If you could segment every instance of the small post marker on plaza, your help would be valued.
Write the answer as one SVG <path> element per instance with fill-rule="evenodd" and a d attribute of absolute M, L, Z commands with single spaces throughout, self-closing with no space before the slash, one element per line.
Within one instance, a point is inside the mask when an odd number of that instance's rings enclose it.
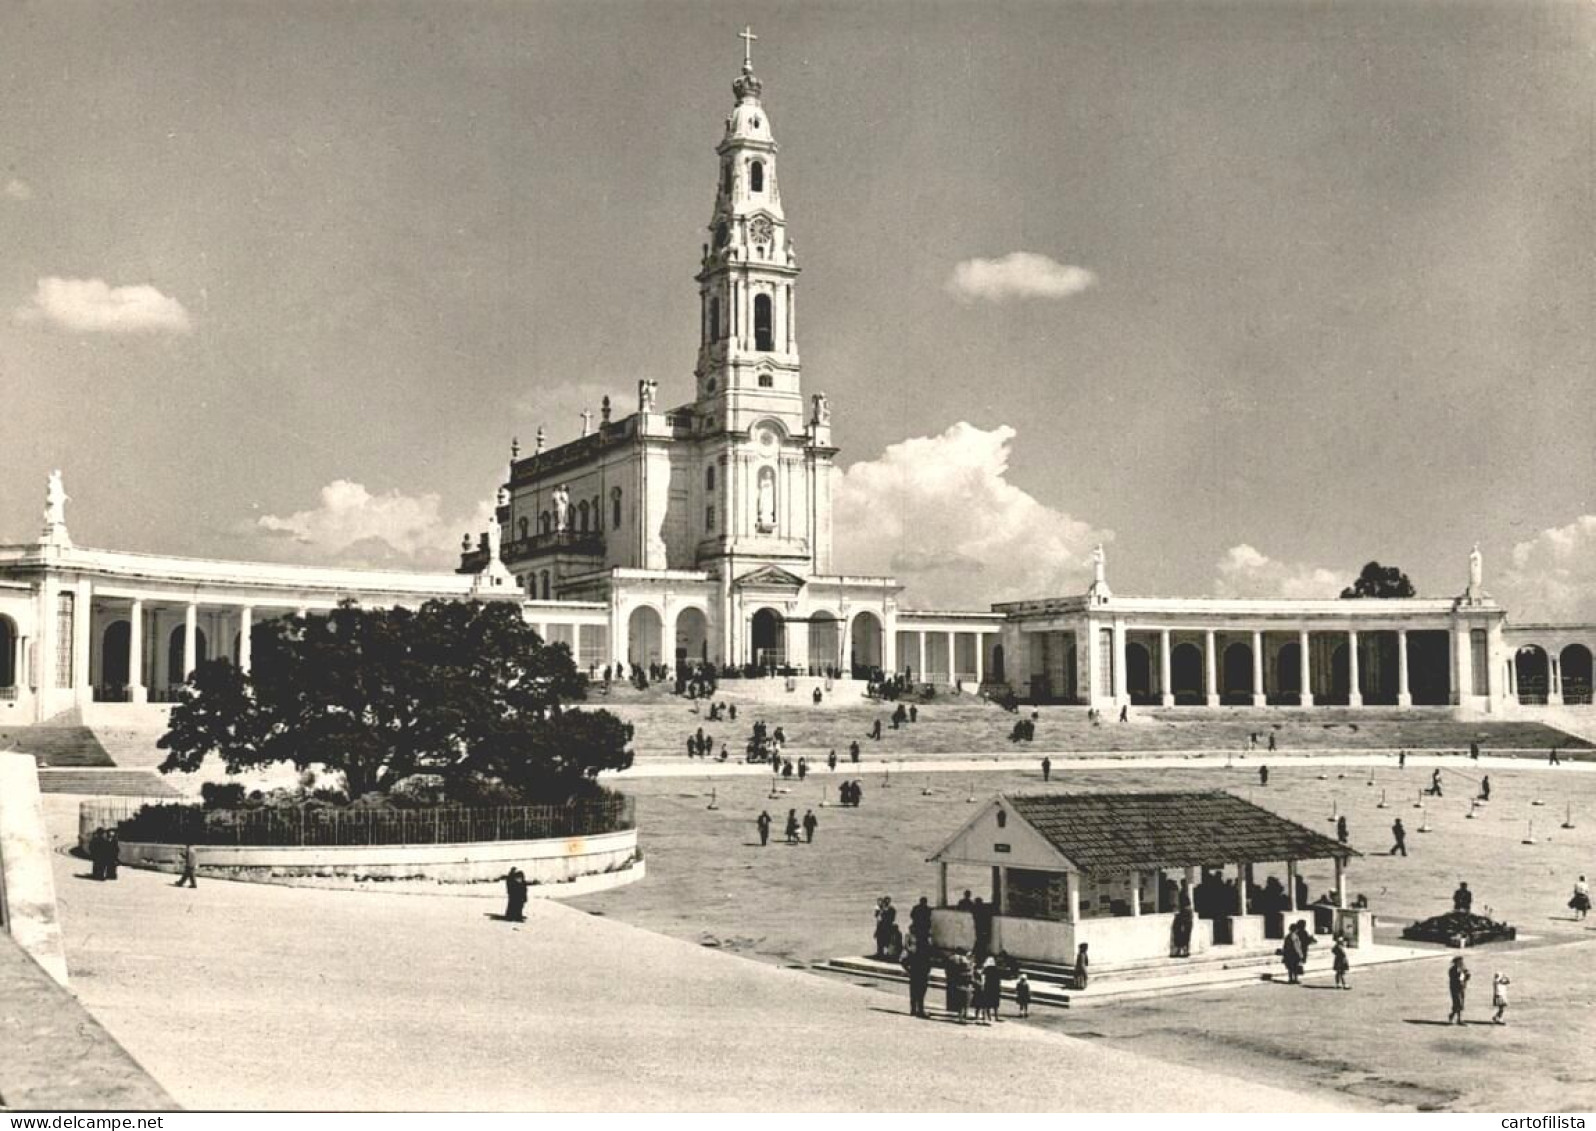
<path fill-rule="evenodd" d="M 1545 805 L 1545 803 L 1543 799 L 1537 797 L 1531 801 L 1531 807 L 1541 807 Z"/>
<path fill-rule="evenodd" d="M 881 788 L 890 788 L 890 765 L 884 765 L 884 775 Z"/>
<path fill-rule="evenodd" d="M 1423 791 L 1421 790 L 1418 794 L 1416 800 L 1413 805 L 1413 808 L 1422 809 L 1424 808 L 1423 797 Z"/>
<path fill-rule="evenodd" d="M 974 789 L 973 779 L 968 782 L 968 790 L 967 803 L 974 803 L 976 799 Z"/>
<path fill-rule="evenodd" d="M 1421 823 L 1416 831 L 1422 833 L 1426 833 L 1431 831 L 1427 821 L 1427 809 L 1421 804 Z"/>
<path fill-rule="evenodd" d="M 829 785 L 823 785 L 822 790 L 822 797 L 818 805 L 823 808 L 828 806 Z"/>
<path fill-rule="evenodd" d="M 1380 800 L 1375 808 L 1384 809 L 1388 807 L 1386 796 L 1386 790 L 1382 788 Z"/>
<path fill-rule="evenodd" d="M 1338 819 L 1338 800 L 1332 797 L 1332 808 L 1327 820 L 1333 823 Z"/>
<path fill-rule="evenodd" d="M 1566 810 L 1565 820 L 1560 827 L 1564 829 L 1572 829 L 1576 827 L 1572 821 L 1572 813 L 1571 802 L 1568 802 Z"/>
<path fill-rule="evenodd" d="M 1371 765 L 1369 776 L 1366 784 L 1371 787 L 1375 785 L 1375 777 L 1373 768 Z"/>
<path fill-rule="evenodd" d="M 1522 843 L 1526 845 L 1534 845 L 1536 842 L 1534 835 L 1534 826 L 1533 817 L 1528 821 L 1527 833 Z"/>
<path fill-rule="evenodd" d="M 1476 809 L 1477 803 L 1475 799 L 1470 799 L 1470 805 L 1469 810 L 1466 814 L 1466 819 L 1474 819 L 1476 816 Z"/>
<path fill-rule="evenodd" d="M 710 810 L 715 810 L 718 808 L 717 801 L 717 790 L 712 786 L 711 800 L 707 808 Z"/>

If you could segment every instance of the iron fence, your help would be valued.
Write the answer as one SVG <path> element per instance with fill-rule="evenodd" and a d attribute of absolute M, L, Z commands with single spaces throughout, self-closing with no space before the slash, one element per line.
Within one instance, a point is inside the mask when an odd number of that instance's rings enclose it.
<path fill-rule="evenodd" d="M 598 835 L 635 828 L 634 799 L 620 795 L 565 804 L 468 808 L 383 809 L 291 808 L 208 809 L 192 803 L 148 802 L 127 805 L 99 803 L 91 810 L 86 802 L 80 822 L 83 828 L 114 827 L 122 840 L 130 842 L 227 846 L 346 846 L 467 843 Z"/>

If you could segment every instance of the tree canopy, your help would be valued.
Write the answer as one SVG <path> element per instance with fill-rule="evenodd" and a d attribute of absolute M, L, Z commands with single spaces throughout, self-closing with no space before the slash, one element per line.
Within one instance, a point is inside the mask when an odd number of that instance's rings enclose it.
<path fill-rule="evenodd" d="M 349 799 L 386 791 L 413 774 L 438 775 L 452 798 L 468 797 L 483 778 L 503 783 L 526 801 L 561 800 L 583 789 L 602 770 L 630 767 L 632 728 L 608 712 L 572 710 L 565 705 L 585 698 L 586 681 L 579 675 L 567 645 L 544 643 L 512 603 L 432 601 L 417 609 L 364 609 L 348 601 L 326 615 L 290 616 L 256 624 L 251 635 L 251 670 L 246 674 L 225 659 L 202 663 L 180 693 L 160 746 L 169 752 L 161 771 L 196 771 L 207 754 L 217 753 L 231 773 L 288 762 L 302 770 L 319 765 L 342 775 Z"/>
<path fill-rule="evenodd" d="M 1416 596 L 1416 589 L 1406 574 L 1397 567 L 1380 565 L 1377 561 L 1370 561 L 1363 568 L 1353 585 L 1343 590 L 1341 598 L 1403 598 Z"/>

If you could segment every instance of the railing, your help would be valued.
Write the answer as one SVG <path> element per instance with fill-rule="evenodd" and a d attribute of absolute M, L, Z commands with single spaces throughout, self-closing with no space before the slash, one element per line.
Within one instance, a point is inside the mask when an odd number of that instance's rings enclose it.
<path fill-rule="evenodd" d="M 120 805 L 116 803 L 84 803 L 82 824 L 117 828 L 119 837 L 127 842 L 232 846 L 344 846 L 463 843 L 592 836 L 635 828 L 635 807 L 631 797 L 616 796 L 571 804 L 473 808 L 438 808 L 409 810 L 337 809 L 205 809 L 199 805 L 180 803 Z"/>
<path fill-rule="evenodd" d="M 126 685 L 108 685 L 98 685 L 93 688 L 93 701 L 98 702 L 131 702 L 131 688 Z"/>
<path fill-rule="evenodd" d="M 15 686 L 0 686 L 0 701 L 15 701 L 18 697 L 19 689 Z"/>

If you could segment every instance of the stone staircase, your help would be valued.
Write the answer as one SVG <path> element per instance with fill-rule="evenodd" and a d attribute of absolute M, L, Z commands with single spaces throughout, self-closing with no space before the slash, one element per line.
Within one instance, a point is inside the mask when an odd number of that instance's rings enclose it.
<path fill-rule="evenodd" d="M 41 768 L 38 773 L 40 793 L 55 794 L 149 798 L 182 797 L 181 793 L 158 774 L 148 770 L 109 768 Z"/>
<path fill-rule="evenodd" d="M 114 759 L 99 741 L 94 731 L 84 726 L 50 726 L 46 725 L 0 729 L 0 750 L 14 751 L 33 755 L 41 767 L 109 767 L 115 764 Z"/>

